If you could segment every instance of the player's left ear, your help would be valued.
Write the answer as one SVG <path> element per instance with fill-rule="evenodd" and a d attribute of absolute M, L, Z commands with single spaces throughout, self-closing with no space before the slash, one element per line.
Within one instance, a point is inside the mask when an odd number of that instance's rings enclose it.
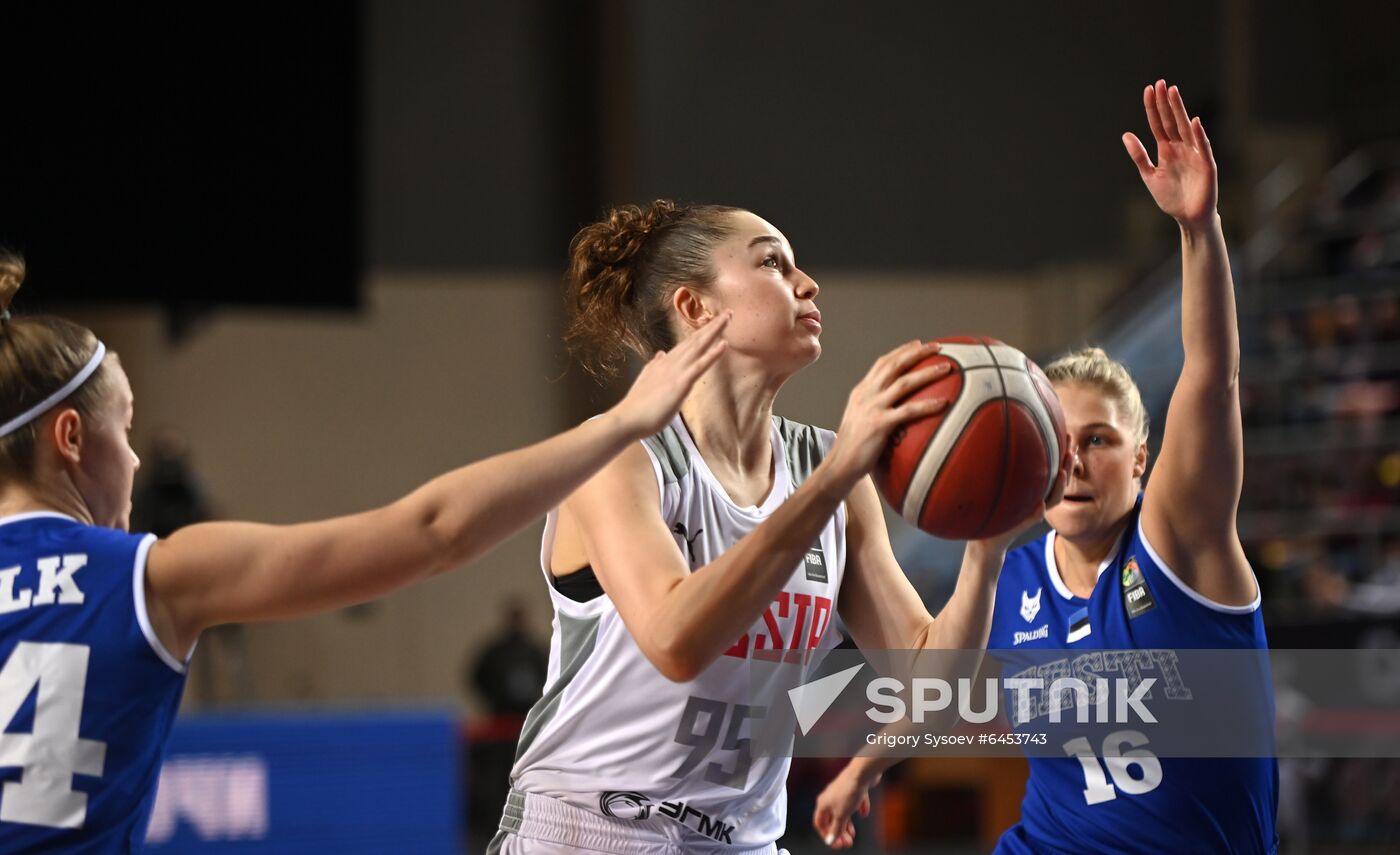
<path fill-rule="evenodd" d="M 698 289 L 683 285 L 678 287 L 672 296 L 672 304 L 676 314 L 685 325 L 693 329 L 697 328 L 710 318 L 714 316 L 715 312 L 704 295 Z"/>
<path fill-rule="evenodd" d="M 1145 475 L 1148 459 L 1148 451 L 1145 439 L 1138 447 L 1135 453 L 1133 471 L 1133 478 L 1140 479 Z"/>

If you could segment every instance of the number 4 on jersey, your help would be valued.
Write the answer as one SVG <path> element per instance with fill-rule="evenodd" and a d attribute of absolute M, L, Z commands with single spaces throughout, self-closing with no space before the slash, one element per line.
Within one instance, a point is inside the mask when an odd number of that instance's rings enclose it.
<path fill-rule="evenodd" d="M 88 795 L 71 789 L 73 774 L 101 776 L 104 767 L 106 743 L 80 738 L 79 731 L 90 648 L 85 645 L 54 643 L 19 642 L 0 672 L 0 767 L 22 767 L 21 781 L 6 782 L 0 792 L 0 821 L 64 828 L 82 828 L 87 812 Z M 6 732 L 27 697 L 38 687 L 31 734 Z"/>

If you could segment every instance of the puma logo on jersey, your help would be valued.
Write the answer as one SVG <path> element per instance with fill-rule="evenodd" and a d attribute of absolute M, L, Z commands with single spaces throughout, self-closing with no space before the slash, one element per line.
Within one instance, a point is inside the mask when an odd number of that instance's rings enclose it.
<path fill-rule="evenodd" d="M 696 565 L 696 557 L 694 547 L 695 542 L 703 532 L 703 528 L 698 528 L 693 535 L 688 535 L 685 524 L 681 522 L 677 522 L 673 528 L 673 533 L 679 536 L 682 541 L 684 541 L 688 557 L 692 566 Z"/>
<path fill-rule="evenodd" d="M 802 661 L 808 651 L 817 647 L 830 622 L 832 611 L 832 602 L 830 598 L 812 594 L 781 591 L 761 616 L 762 628 L 745 634 L 725 651 L 724 655 L 747 659 L 752 651 L 755 658 L 771 661 Z"/>
<path fill-rule="evenodd" d="M 21 581 L 22 565 L 0 569 L 0 614 L 18 611 L 37 606 L 59 604 L 72 605 L 83 604 L 85 597 L 73 576 L 88 563 L 88 556 L 83 553 L 40 558 L 36 563 L 38 577 L 33 587 L 18 587 L 16 582 Z"/>
<path fill-rule="evenodd" d="M 1023 591 L 1020 613 L 1025 621 L 1030 622 L 1034 620 L 1040 609 L 1043 588 L 1038 588 L 1034 598 L 1030 596 L 1028 591 Z"/>

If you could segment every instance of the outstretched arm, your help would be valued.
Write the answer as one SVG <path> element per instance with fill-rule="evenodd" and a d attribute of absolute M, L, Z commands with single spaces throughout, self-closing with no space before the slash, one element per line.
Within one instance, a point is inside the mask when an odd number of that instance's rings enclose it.
<path fill-rule="evenodd" d="M 529 447 L 501 454 L 442 475 L 388 506 L 355 515 L 292 526 L 229 522 L 200 524 L 183 529 L 151 548 L 146 578 L 148 607 L 157 635 L 170 652 L 181 657 L 192 648 L 200 631 L 215 624 L 288 618 L 364 602 L 416 581 L 471 562 L 555 505 L 626 447 L 660 429 L 675 413 L 695 382 L 725 349 L 721 337 L 728 315 L 716 319 L 668 353 L 659 354 L 645 367 L 622 402 L 601 417 Z"/>
<path fill-rule="evenodd" d="M 1180 227 L 1183 264 L 1182 287 L 1182 337 L 1186 360 L 1169 406 L 1161 452 L 1145 494 L 1142 525 L 1151 543 L 1183 581 L 1205 597 L 1227 606 L 1247 605 L 1257 597 L 1257 589 L 1236 533 L 1236 514 L 1243 483 L 1243 441 L 1238 387 L 1240 356 L 1234 291 L 1226 246 L 1217 209 L 1217 175 L 1211 145 L 1199 118 L 1189 118 L 1178 89 L 1160 81 L 1144 90 L 1144 105 L 1158 152 L 1155 165 L 1136 135 L 1124 133 L 1123 143 L 1155 201 Z"/>

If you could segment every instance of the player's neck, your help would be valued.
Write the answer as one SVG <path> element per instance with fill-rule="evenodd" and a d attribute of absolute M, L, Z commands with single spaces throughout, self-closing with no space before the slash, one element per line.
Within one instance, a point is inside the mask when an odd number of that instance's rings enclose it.
<path fill-rule="evenodd" d="M 1114 547 L 1126 525 L 1126 519 L 1108 531 L 1094 535 L 1069 538 L 1057 533 L 1054 544 L 1055 560 L 1061 579 L 1073 595 L 1086 599 L 1091 595 L 1097 581 L 1099 569 Z"/>
<path fill-rule="evenodd" d="M 758 382 L 745 382 L 732 377 L 702 378 L 681 406 L 681 415 L 687 429 L 710 469 L 718 475 L 725 472 L 741 477 L 767 476 L 772 467 L 771 426 L 776 391 Z"/>
<path fill-rule="evenodd" d="M 25 513 L 44 512 L 61 513 L 92 525 L 91 515 L 76 488 L 66 477 L 60 488 L 46 491 L 30 484 L 11 482 L 0 486 L 0 517 L 7 517 Z"/>

